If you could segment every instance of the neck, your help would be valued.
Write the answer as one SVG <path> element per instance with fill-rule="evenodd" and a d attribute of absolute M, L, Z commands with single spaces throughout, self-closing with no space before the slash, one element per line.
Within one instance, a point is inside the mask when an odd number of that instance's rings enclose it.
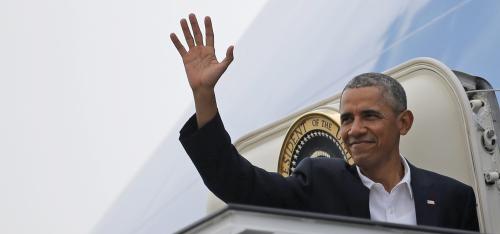
<path fill-rule="evenodd" d="M 382 184 L 387 192 L 389 192 L 400 182 L 404 175 L 404 167 L 402 162 L 401 157 L 398 153 L 389 158 L 388 160 L 377 164 L 372 167 L 368 168 L 360 168 L 361 172 L 367 177 L 374 181 L 374 182 Z"/>

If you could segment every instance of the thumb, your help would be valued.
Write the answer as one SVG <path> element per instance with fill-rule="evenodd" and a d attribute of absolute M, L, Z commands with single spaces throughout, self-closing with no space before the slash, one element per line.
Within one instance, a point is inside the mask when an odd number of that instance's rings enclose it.
<path fill-rule="evenodd" d="M 234 46 L 229 46 L 226 52 L 226 56 L 221 63 L 225 66 L 226 70 L 229 65 L 230 65 L 234 58 L 233 54 L 234 48 Z"/>

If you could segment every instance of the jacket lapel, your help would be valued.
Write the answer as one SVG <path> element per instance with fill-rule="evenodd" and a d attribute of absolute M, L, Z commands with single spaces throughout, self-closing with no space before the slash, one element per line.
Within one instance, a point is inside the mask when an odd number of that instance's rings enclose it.
<path fill-rule="evenodd" d="M 347 204 L 352 215 L 352 216 L 370 219 L 369 202 L 369 189 L 365 187 L 362 183 L 356 170 L 355 166 L 351 166 L 346 163 L 346 169 L 348 169 L 344 171 L 344 187 L 348 191 L 345 193 Z"/>
<path fill-rule="evenodd" d="M 423 170 L 416 167 L 409 163 L 410 168 L 411 172 L 411 185 L 413 193 L 414 199 L 416 216 L 416 220 L 418 225 L 423 225 L 436 226 L 438 222 L 437 216 L 438 212 L 437 195 L 432 188 L 432 179 L 428 178 Z"/>
<path fill-rule="evenodd" d="M 433 187 L 432 179 L 425 174 L 425 171 L 414 166 L 409 162 L 408 162 L 411 172 L 411 186 L 414 198 L 417 225 L 421 225 L 436 226 L 439 221 L 437 218 L 439 203 L 438 205 L 437 195 Z M 358 217 L 370 219 L 369 202 L 369 189 L 363 185 L 355 167 L 347 164 L 344 173 L 344 180 L 345 184 L 344 187 L 347 190 L 346 197 L 347 204 L 352 215 Z"/>

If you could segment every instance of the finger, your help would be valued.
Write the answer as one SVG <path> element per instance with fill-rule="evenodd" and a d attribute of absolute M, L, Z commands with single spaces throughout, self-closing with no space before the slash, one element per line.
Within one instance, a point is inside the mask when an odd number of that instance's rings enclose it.
<path fill-rule="evenodd" d="M 181 19 L 181 21 L 180 22 L 183 33 L 189 48 L 191 48 L 195 46 L 194 41 L 188 26 L 187 21 L 186 19 Z"/>
<path fill-rule="evenodd" d="M 203 46 L 203 40 L 200 28 L 197 21 L 196 17 L 194 14 L 190 14 L 189 17 L 189 18 L 193 32 L 196 45 L 201 46 Z"/>
<path fill-rule="evenodd" d="M 209 16 L 205 17 L 205 22 L 204 20 L 205 25 L 206 41 L 206 46 L 214 47 L 214 36 L 212 24 L 211 20 Z"/>
<path fill-rule="evenodd" d="M 187 52 L 183 45 L 182 44 L 177 37 L 176 34 L 172 33 L 171 32 L 170 37 L 174 45 L 181 56 L 184 56 Z"/>
<path fill-rule="evenodd" d="M 233 60 L 234 58 L 233 54 L 234 48 L 234 46 L 230 46 L 227 50 L 226 52 L 226 56 L 221 63 L 227 68 Z"/>

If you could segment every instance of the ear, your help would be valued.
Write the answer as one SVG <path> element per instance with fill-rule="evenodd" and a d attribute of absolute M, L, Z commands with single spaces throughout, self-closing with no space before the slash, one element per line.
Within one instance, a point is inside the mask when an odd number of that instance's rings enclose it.
<path fill-rule="evenodd" d="M 408 133 L 412 126 L 414 118 L 413 113 L 409 110 L 405 110 L 399 114 L 398 127 L 399 127 L 400 135 L 405 135 Z"/>

